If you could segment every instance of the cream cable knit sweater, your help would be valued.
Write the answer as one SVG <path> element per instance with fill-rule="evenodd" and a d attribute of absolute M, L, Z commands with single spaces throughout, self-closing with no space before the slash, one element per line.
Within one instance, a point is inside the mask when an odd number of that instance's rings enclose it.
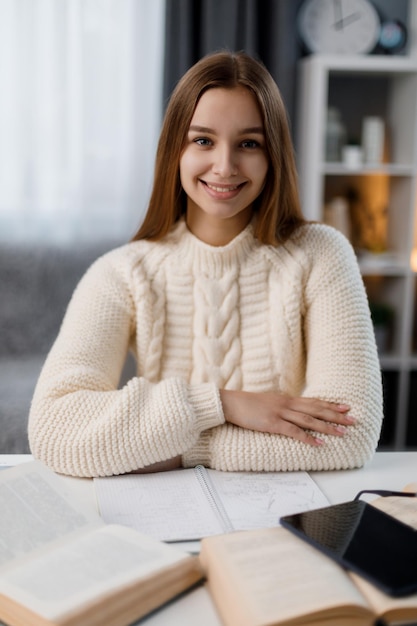
<path fill-rule="evenodd" d="M 225 247 L 212 247 L 193 237 L 182 220 L 165 240 L 159 243 L 144 241 L 130 243 L 107 254 L 95 262 L 82 279 L 71 300 L 58 337 L 46 361 L 34 394 L 29 423 L 29 437 L 33 454 L 57 472 L 79 476 L 97 476 L 123 473 L 182 454 L 184 467 L 200 463 L 222 470 L 326 470 L 359 467 L 372 456 L 378 441 L 382 417 L 382 397 L 379 364 L 365 292 L 352 248 L 340 233 L 323 225 L 306 225 L 284 245 L 277 248 L 261 245 L 254 239 L 251 225 Z M 325 445 L 315 448 L 286 437 L 250 431 L 225 423 L 218 388 L 241 389 L 260 392 L 274 389 L 287 393 L 349 403 L 357 422 L 344 437 L 324 436 Z M 134 350 L 137 360 L 137 374 L 122 389 L 116 389 L 128 349 Z"/>

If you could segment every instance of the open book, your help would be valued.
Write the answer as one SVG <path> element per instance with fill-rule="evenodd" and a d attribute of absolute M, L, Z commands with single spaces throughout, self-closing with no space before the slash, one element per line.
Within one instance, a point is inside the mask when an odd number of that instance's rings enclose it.
<path fill-rule="evenodd" d="M 100 514 L 107 523 L 121 523 L 165 541 L 186 541 L 231 531 L 276 526 L 281 516 L 327 505 L 328 501 L 312 478 L 306 472 L 280 473 L 244 472 L 221 472 L 198 465 L 194 468 L 149 474 L 134 474 L 94 479 Z"/>
<path fill-rule="evenodd" d="M 126 626 L 193 585 L 203 577 L 198 559 L 128 528 L 120 526 L 106 526 L 94 510 L 89 511 L 82 507 L 69 491 L 65 481 L 37 462 L 30 462 L 0 472 L 0 620 L 11 626 Z"/>
<path fill-rule="evenodd" d="M 294 626 L 298 625 L 365 626 L 375 624 L 377 619 L 382 619 L 388 623 L 417 623 L 417 594 L 399 599 L 388 596 L 357 575 L 349 573 L 317 550 L 283 528 L 281 527 L 235 533 L 203 539 L 201 546 L 200 560 L 208 578 L 209 589 L 225 626 Z M 417 499 L 397 498 L 379 499 L 376 505 L 417 529 Z"/>

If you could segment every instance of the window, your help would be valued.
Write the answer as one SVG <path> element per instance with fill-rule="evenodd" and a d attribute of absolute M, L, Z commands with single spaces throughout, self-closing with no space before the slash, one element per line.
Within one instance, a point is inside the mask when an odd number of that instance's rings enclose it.
<path fill-rule="evenodd" d="M 147 205 L 153 174 L 154 156 L 162 111 L 162 76 L 165 0 L 16 0 L 1 0 L 0 12 L 0 241 L 45 241 L 62 242 L 95 239 L 129 239 L 139 224 Z"/>

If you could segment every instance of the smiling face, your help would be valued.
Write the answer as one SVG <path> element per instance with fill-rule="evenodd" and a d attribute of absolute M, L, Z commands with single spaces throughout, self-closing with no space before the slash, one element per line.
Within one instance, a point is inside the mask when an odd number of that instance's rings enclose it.
<path fill-rule="evenodd" d="M 237 87 L 232 89 L 212 88 L 205 92 L 199 100 L 190 124 L 185 146 L 180 159 L 180 177 L 182 186 L 187 196 L 187 210 L 186 219 L 188 227 L 198 238 L 212 245 L 224 245 L 233 239 L 249 222 L 252 216 L 254 202 L 263 189 L 269 164 L 265 144 L 264 130 L 261 116 L 255 96 L 245 87 Z"/>

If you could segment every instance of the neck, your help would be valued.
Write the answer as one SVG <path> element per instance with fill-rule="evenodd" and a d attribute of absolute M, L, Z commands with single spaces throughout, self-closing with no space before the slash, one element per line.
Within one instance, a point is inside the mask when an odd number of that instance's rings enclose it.
<path fill-rule="evenodd" d="M 188 229 L 192 232 L 195 237 L 212 246 L 225 246 L 247 227 L 252 217 L 252 208 L 250 207 L 236 215 L 230 218 L 221 218 L 205 215 L 203 220 L 201 215 L 194 211 L 187 211 L 186 218 L 186 222 Z"/>

